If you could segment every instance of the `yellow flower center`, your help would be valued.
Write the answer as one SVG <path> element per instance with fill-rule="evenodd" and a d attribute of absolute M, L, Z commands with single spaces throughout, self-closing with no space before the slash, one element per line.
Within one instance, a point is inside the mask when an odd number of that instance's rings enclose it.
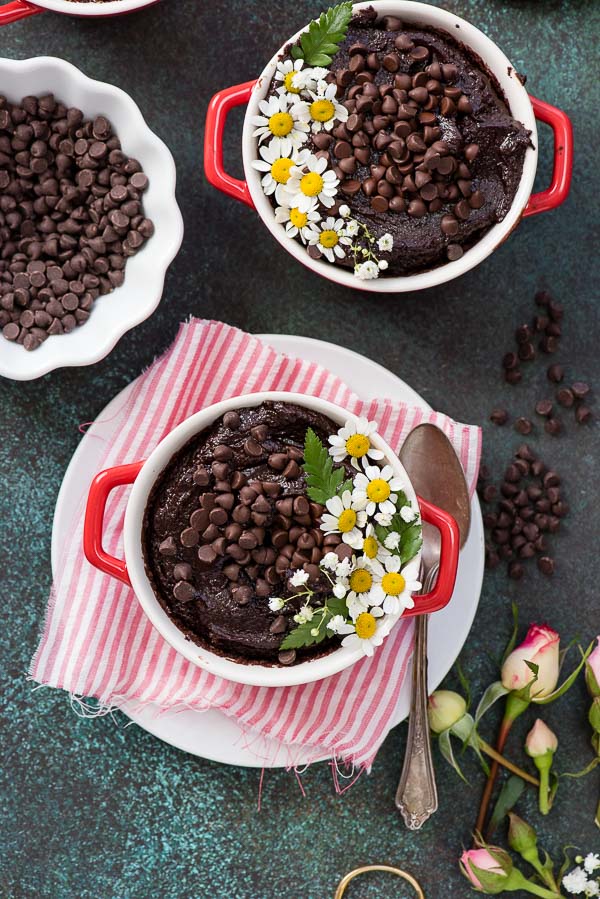
<path fill-rule="evenodd" d="M 292 224 L 299 229 L 300 229 L 306 226 L 308 220 L 308 216 L 306 213 L 300 212 L 298 208 L 292 208 L 290 211 L 289 219 Z"/>
<path fill-rule="evenodd" d="M 279 137 L 285 136 L 291 132 L 294 122 L 292 116 L 286 112 L 277 112 L 269 118 L 268 127 L 272 134 Z"/>
<path fill-rule="evenodd" d="M 335 108 L 333 103 L 327 99 L 321 99 L 313 102 L 310 106 L 310 114 L 313 120 L 321 122 L 325 122 L 331 120 L 335 114 Z"/>
<path fill-rule="evenodd" d="M 358 568 L 351 574 L 349 582 L 351 590 L 357 593 L 364 593 L 370 590 L 373 580 L 371 573 L 363 568 Z"/>
<path fill-rule="evenodd" d="M 271 175 L 276 182 L 284 184 L 289 180 L 291 168 L 294 164 L 292 160 L 288 158 L 279 158 L 271 165 Z"/>
<path fill-rule="evenodd" d="M 347 451 L 350 456 L 357 458 L 364 457 L 370 448 L 370 442 L 367 436 L 360 434 L 354 434 L 348 438 L 345 445 Z"/>
<path fill-rule="evenodd" d="M 338 519 L 338 526 L 341 533 L 348 533 L 354 528 L 357 519 L 356 512 L 351 509 L 345 509 L 340 515 Z"/>
<path fill-rule="evenodd" d="M 300 182 L 300 189 L 303 194 L 310 197 L 317 196 L 321 191 L 324 185 L 323 179 L 317 172 L 309 172 L 303 176 Z"/>
<path fill-rule="evenodd" d="M 376 620 L 372 614 L 368 612 L 363 612 L 358 617 L 355 625 L 356 633 L 360 639 L 368 639 L 372 637 L 376 630 Z"/>
<path fill-rule="evenodd" d="M 371 536 L 365 538 L 363 545 L 363 551 L 366 556 L 370 559 L 374 559 L 377 555 L 378 549 L 378 543 L 375 537 Z"/>
<path fill-rule="evenodd" d="M 325 230 L 320 233 L 319 241 L 321 245 L 327 248 L 332 248 L 339 243 L 339 236 L 335 230 Z"/>
<path fill-rule="evenodd" d="M 384 575 L 382 579 L 382 588 L 387 595 L 394 596 L 398 596 L 404 591 L 406 584 L 404 577 L 400 573 L 390 572 Z"/>
<path fill-rule="evenodd" d="M 285 87 L 288 92 L 295 94 L 299 94 L 300 90 L 293 86 L 293 78 L 298 73 L 294 70 L 292 70 L 286 74 L 283 81 Z"/>
<path fill-rule="evenodd" d="M 390 496 L 391 490 L 388 482 L 380 478 L 370 481 L 367 488 L 367 496 L 372 502 L 379 503 L 386 501 Z"/>

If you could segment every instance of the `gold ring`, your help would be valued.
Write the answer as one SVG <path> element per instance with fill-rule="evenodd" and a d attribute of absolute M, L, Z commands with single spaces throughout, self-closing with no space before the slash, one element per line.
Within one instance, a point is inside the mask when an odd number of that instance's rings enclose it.
<path fill-rule="evenodd" d="M 366 872 L 373 871 L 381 871 L 393 874 L 407 881 L 414 889 L 417 895 L 417 899 L 425 899 L 425 895 L 420 885 L 414 877 L 407 872 L 397 868 L 385 865 L 368 865 L 356 869 L 347 874 L 340 882 L 334 895 L 334 899 L 342 899 L 348 885 L 352 880 Z"/>

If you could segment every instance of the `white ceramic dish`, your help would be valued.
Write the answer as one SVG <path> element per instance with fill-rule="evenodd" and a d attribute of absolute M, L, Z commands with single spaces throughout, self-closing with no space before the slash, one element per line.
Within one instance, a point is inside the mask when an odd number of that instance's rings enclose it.
<path fill-rule="evenodd" d="M 113 292 L 96 300 L 89 321 L 68 334 L 50 337 L 36 350 L 30 352 L 0 336 L 0 375 L 18 380 L 34 379 L 58 367 L 89 365 L 105 357 L 124 334 L 150 316 L 160 303 L 167 268 L 179 250 L 183 236 L 183 220 L 175 198 L 176 171 L 173 158 L 168 148 L 147 126 L 137 105 L 125 92 L 115 86 L 90 79 L 72 65 L 57 58 L 41 57 L 20 61 L 0 59 L 0 79 L 2 93 L 14 102 L 28 95 L 40 95 L 50 92 L 67 105 L 80 107 L 88 119 L 102 113 L 110 120 L 127 154 L 139 160 L 149 179 L 149 186 L 144 195 L 144 213 L 154 222 L 155 232 L 140 251 L 128 260 L 124 284 Z"/>
<path fill-rule="evenodd" d="M 236 721 L 217 709 L 201 712 L 190 710 L 168 713 L 151 704 L 141 708 L 133 701 L 120 708 L 131 720 L 150 733 L 174 747 L 197 756 L 223 763 L 250 767 L 285 766 L 290 763 L 289 749 L 274 739 L 245 732 Z M 429 626 L 430 657 L 428 674 L 430 691 L 436 689 L 455 661 L 469 633 L 478 605 L 484 569 L 484 537 L 480 506 L 475 494 L 471 504 L 472 520 L 470 534 L 461 554 L 454 593 L 448 606 L 430 617 Z M 429 405 L 402 380 L 383 367 L 361 355 L 340 346 L 310 338 L 275 334 L 259 336 L 277 351 L 305 358 L 327 367 L 344 380 L 353 391 L 364 399 L 388 397 L 430 409 Z M 100 467 L 104 444 L 114 415 L 127 404 L 135 385 L 133 381 L 117 395 L 98 416 L 81 441 L 66 471 L 56 503 L 52 533 L 52 569 L 56 577 L 63 542 L 82 514 L 91 480 Z M 393 724 L 401 722 L 408 714 L 410 699 L 410 685 L 407 679 L 399 696 Z M 303 765 L 311 759 L 307 752 L 293 757 L 296 764 Z"/>
<path fill-rule="evenodd" d="M 135 11 L 159 2 L 159 0 L 106 0 L 106 2 L 77 2 L 77 0 L 38 0 L 34 3 L 23 0 L 13 0 L 0 8 L 0 26 L 48 10 L 67 15 L 85 17 L 106 17 L 119 15 Z"/>
<path fill-rule="evenodd" d="M 267 401 L 293 403 L 327 416 L 340 427 L 348 420 L 358 423 L 359 419 L 342 408 L 320 398 L 287 392 L 257 392 L 229 399 L 209 406 L 186 419 L 162 440 L 141 466 L 126 466 L 135 470 L 131 476 L 118 474 L 123 468 L 110 469 L 97 477 L 92 484 L 87 507 L 84 535 L 84 549 L 89 562 L 104 571 L 130 583 L 146 615 L 165 640 L 182 655 L 199 667 L 229 681 L 260 686 L 277 687 L 308 683 L 328 677 L 349 667 L 363 657 L 362 650 L 341 646 L 322 657 L 308 660 L 289 667 L 242 663 L 214 652 L 189 640 L 164 610 L 157 598 L 148 577 L 142 551 L 145 512 L 150 494 L 158 478 L 178 451 L 191 439 L 231 409 L 257 406 Z M 105 554 L 102 548 L 102 519 L 107 495 L 111 488 L 132 481 L 133 485 L 127 504 L 123 529 L 124 563 Z M 407 474 L 391 448 L 377 433 L 370 438 L 373 445 L 384 453 L 385 460 L 402 480 L 407 498 L 415 508 L 418 502 Z M 407 581 L 418 578 L 420 558 L 419 552 L 403 570 Z M 446 544 L 442 533 L 442 557 L 439 583 L 445 579 Z M 413 610 L 403 613 L 408 618 L 417 609 L 427 607 L 427 597 L 422 596 Z M 455 574 L 454 566 L 446 599 L 450 596 Z M 391 616 L 393 625 L 402 616 Z"/>
<path fill-rule="evenodd" d="M 531 145 L 526 152 L 521 180 L 510 209 L 504 219 L 493 227 L 457 261 L 446 263 L 428 271 L 404 276 L 390 276 L 368 281 L 360 281 L 348 270 L 320 259 L 311 259 L 303 245 L 287 236 L 284 228 L 275 221 L 274 210 L 261 185 L 262 173 L 253 168 L 252 163 L 257 157 L 257 144 L 251 119 L 260 113 L 258 105 L 267 93 L 278 62 L 287 45 L 296 41 L 304 29 L 291 36 L 274 55 L 257 80 L 225 90 L 213 97 L 207 118 L 207 133 L 205 145 L 205 168 L 208 179 L 221 190 L 254 207 L 271 234 L 294 258 L 315 272 L 341 285 L 381 293 L 407 292 L 432 287 L 454 279 L 479 264 L 507 238 L 523 216 L 551 208 L 563 201 L 568 193 L 572 160 L 570 120 L 560 111 L 530 97 L 521 82 L 517 71 L 497 45 L 471 23 L 440 7 L 409 0 L 369 0 L 355 5 L 356 10 L 374 5 L 379 16 L 393 15 L 408 23 L 416 23 L 445 31 L 473 50 L 497 80 L 507 99 L 513 117 L 531 131 Z M 540 194 L 531 196 L 538 161 L 538 137 L 533 101 L 538 117 L 564 131 L 560 149 L 563 181 L 560 190 L 557 185 L 558 167 L 556 163 L 552 188 Z M 246 183 L 225 174 L 222 164 L 222 136 L 224 121 L 230 108 L 247 102 L 242 137 L 242 156 Z"/>

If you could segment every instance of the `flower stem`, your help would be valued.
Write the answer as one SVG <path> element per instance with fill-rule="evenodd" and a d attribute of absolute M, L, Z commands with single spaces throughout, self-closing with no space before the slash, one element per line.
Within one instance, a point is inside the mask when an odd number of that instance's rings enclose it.
<path fill-rule="evenodd" d="M 475 828 L 475 833 L 482 833 L 484 827 L 488 809 L 498 773 L 499 763 L 495 758 L 491 764 L 490 772 L 485 787 L 480 806 Z M 505 715 L 501 724 L 496 743 L 495 749 L 498 754 L 502 753 L 512 726 L 514 718 Z"/>
<path fill-rule="evenodd" d="M 487 755 L 500 765 L 534 786 L 539 787 L 540 783 L 539 779 L 524 770 L 512 762 L 496 750 L 479 736 L 479 747 L 483 753 Z"/>
<path fill-rule="evenodd" d="M 541 814 L 546 815 L 550 812 L 549 800 L 549 779 L 550 767 L 543 767 L 540 771 L 539 802 L 539 809 Z"/>
<path fill-rule="evenodd" d="M 527 880 L 526 884 L 522 884 L 522 888 L 528 892 L 536 896 L 543 897 L 546 899 L 561 899 L 561 894 L 553 890 L 549 890 L 544 887 Z"/>

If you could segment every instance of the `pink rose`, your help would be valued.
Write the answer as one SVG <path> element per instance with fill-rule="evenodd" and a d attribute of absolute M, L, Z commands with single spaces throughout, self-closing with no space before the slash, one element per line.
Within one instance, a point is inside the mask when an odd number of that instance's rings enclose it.
<path fill-rule="evenodd" d="M 600 635 L 597 639 L 597 645 L 589 656 L 586 661 L 586 682 L 590 693 L 593 697 L 600 696 Z"/>
<path fill-rule="evenodd" d="M 533 727 L 527 735 L 525 743 L 525 748 L 528 755 L 533 758 L 544 756 L 547 752 L 555 753 L 558 746 L 558 740 L 555 734 L 541 719 L 537 719 Z"/>
<path fill-rule="evenodd" d="M 559 648 L 560 638 L 559 634 L 547 626 L 531 625 L 524 641 L 510 653 L 503 665 L 501 680 L 505 688 L 509 690 L 521 690 L 534 680 L 534 674 L 525 662 L 533 663 L 538 666 L 537 680 L 531 690 L 532 699 L 545 697 L 552 693 L 557 686 L 559 674 Z"/>
<path fill-rule="evenodd" d="M 503 866 L 501 859 L 507 854 L 501 850 L 493 847 L 494 856 L 488 849 L 484 848 L 465 850 L 461 857 L 464 872 L 474 886 L 481 890 L 483 886 L 470 865 L 472 865 L 481 870 L 489 871 L 492 874 L 502 877 L 507 877 L 507 872 Z M 498 857 L 494 857 L 497 852 Z"/>

